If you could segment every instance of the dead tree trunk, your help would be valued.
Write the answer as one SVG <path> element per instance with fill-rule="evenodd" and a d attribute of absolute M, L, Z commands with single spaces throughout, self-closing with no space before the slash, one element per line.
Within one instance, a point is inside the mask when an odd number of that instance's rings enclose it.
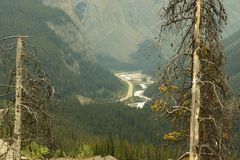
<path fill-rule="evenodd" d="M 36 48 L 32 45 L 24 42 L 24 38 L 28 38 L 28 36 L 19 36 L 11 36 L 1 39 L 0 40 L 0 46 L 2 42 L 3 44 L 0 48 L 0 60 L 4 62 L 0 65 L 5 67 L 3 73 L 7 78 L 7 84 L 0 84 L 0 87 L 8 88 L 7 93 L 3 92 L 5 94 L 0 93 L 0 97 L 14 93 L 16 98 L 12 99 L 15 103 L 15 116 L 13 133 L 13 137 L 9 137 L 9 141 L 13 139 L 13 143 L 11 143 L 11 152 L 6 156 L 11 160 L 21 160 L 21 149 L 26 146 L 30 144 L 33 139 L 38 143 L 42 143 L 46 144 L 49 148 L 53 146 L 53 141 L 51 132 L 50 128 L 51 120 L 51 116 L 47 113 L 49 113 L 49 105 L 54 95 L 54 89 L 51 84 L 50 80 L 48 78 L 46 73 L 42 69 L 41 63 L 37 60 L 36 53 Z M 12 135 L 12 129 L 10 125 L 9 135 Z M 11 65 L 12 59 L 15 59 L 15 63 Z M 16 41 L 17 45 L 11 41 Z M 8 108 L 9 109 L 13 106 L 9 105 Z M 3 90 L 0 88 L 1 92 Z M 24 144 L 21 142 L 24 141 Z"/>
<path fill-rule="evenodd" d="M 200 86 L 199 82 L 200 68 L 200 58 L 199 58 L 201 43 L 200 27 L 201 19 L 201 0 L 196 0 L 195 3 L 196 3 L 195 16 L 194 33 L 193 38 L 194 45 L 192 59 L 192 101 L 191 110 L 190 129 L 190 160 L 199 160 L 198 148 L 199 142 L 199 124 L 200 104 Z"/>
<path fill-rule="evenodd" d="M 18 36 L 17 39 L 16 58 L 16 91 L 15 110 L 15 114 L 14 133 L 14 160 L 21 160 L 21 134 L 22 114 L 22 92 L 22 59 L 23 45 L 23 41 L 22 37 Z"/>
<path fill-rule="evenodd" d="M 228 121 L 227 113 L 232 109 L 228 107 L 232 95 L 224 74 L 224 57 L 221 44 L 222 40 L 221 36 L 223 28 L 226 24 L 227 20 L 227 16 L 222 1 L 218 0 L 204 1 L 206 0 L 169 0 L 168 6 L 164 7 L 162 17 L 164 20 L 161 29 L 161 35 L 170 30 L 176 32 L 173 36 L 181 37 L 180 44 L 176 45 L 176 53 L 165 67 L 160 75 L 159 85 L 165 86 L 170 91 L 164 91 L 161 95 L 161 100 L 170 105 L 160 104 L 156 103 L 159 107 L 161 114 L 164 113 L 175 124 L 181 127 L 175 127 L 180 135 L 183 129 L 187 134 L 190 130 L 190 137 L 189 156 L 190 160 L 212 160 L 227 159 L 230 150 L 232 149 L 229 140 L 231 136 L 227 137 L 224 135 L 231 135 L 230 129 L 232 125 Z M 175 90 L 170 89 L 176 84 Z M 179 120 L 181 121 L 179 125 Z"/>

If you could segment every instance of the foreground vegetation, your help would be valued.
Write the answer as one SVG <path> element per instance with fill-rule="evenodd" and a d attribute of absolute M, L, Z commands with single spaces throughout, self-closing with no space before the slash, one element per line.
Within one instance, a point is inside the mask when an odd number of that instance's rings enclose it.
<path fill-rule="evenodd" d="M 149 107 L 149 106 L 142 109 L 131 108 L 120 103 L 104 104 L 98 104 L 80 105 L 78 101 L 73 97 L 69 97 L 63 104 L 58 107 L 53 109 L 53 113 L 55 118 L 54 125 L 54 135 L 56 135 L 56 144 L 58 144 L 59 149 L 56 156 L 85 157 L 96 155 L 103 155 L 101 156 L 111 155 L 120 160 L 136 160 L 143 159 L 150 160 L 154 159 L 159 160 L 164 160 L 175 157 L 181 152 L 176 150 L 176 148 L 168 144 L 163 138 L 164 134 L 168 132 L 170 128 L 168 123 L 162 119 L 158 124 L 154 122 L 156 117 Z"/>

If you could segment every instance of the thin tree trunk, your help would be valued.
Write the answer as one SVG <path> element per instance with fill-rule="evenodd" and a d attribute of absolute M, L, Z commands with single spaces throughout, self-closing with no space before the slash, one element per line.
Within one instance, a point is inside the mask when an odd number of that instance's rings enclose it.
<path fill-rule="evenodd" d="M 21 116 L 22 112 L 21 109 L 22 101 L 21 103 L 22 95 L 22 60 L 21 62 L 23 47 L 23 42 L 22 37 L 18 36 L 17 39 L 16 59 L 16 93 L 15 110 L 15 114 L 14 133 L 14 141 L 15 139 L 14 148 L 14 160 L 21 160 L 21 128 L 22 120 Z"/>
<path fill-rule="evenodd" d="M 192 69 L 193 67 L 192 76 L 192 102 L 191 111 L 190 130 L 190 160 L 199 160 L 200 155 L 199 155 L 198 151 L 199 139 L 199 124 L 200 104 L 200 86 L 198 82 L 199 81 L 200 67 L 199 50 L 200 52 L 201 42 L 200 28 L 201 22 L 201 0 L 195 0 L 196 6 L 195 17 L 194 36 L 194 44 L 192 61 Z"/>

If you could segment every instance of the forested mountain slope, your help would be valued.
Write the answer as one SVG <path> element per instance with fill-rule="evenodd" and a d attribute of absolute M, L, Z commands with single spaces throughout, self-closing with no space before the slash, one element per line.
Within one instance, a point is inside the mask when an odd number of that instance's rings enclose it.
<path fill-rule="evenodd" d="M 53 112 L 55 118 L 53 131 L 56 136 L 56 142 L 59 146 L 67 155 L 71 155 L 73 156 L 79 153 L 79 149 L 82 144 L 89 144 L 96 151 L 94 151 L 96 155 L 108 155 L 110 154 L 120 160 L 127 159 L 122 157 L 130 154 L 133 155 L 137 149 L 142 148 L 142 150 L 136 152 L 144 152 L 150 149 L 149 144 L 156 147 L 160 149 L 160 144 L 165 144 L 164 135 L 170 131 L 170 125 L 166 120 L 162 119 L 156 124 L 156 115 L 152 112 L 149 106 L 147 106 L 143 109 L 132 108 L 121 103 L 99 104 L 80 105 L 75 97 L 68 97 L 67 100 L 56 108 L 53 108 Z M 109 140 L 117 142 L 124 143 L 120 145 L 115 143 L 114 148 L 113 146 L 109 147 Z M 157 159 L 162 160 L 166 160 L 166 158 L 160 158 L 168 155 L 169 153 L 167 149 L 166 152 Z M 112 149 L 114 153 L 108 151 Z M 141 155 L 146 158 L 146 154 Z M 133 148 L 129 148 L 135 145 L 137 145 Z M 134 158 L 138 160 L 141 158 Z M 132 158 L 126 158 L 130 160 Z"/>
<path fill-rule="evenodd" d="M 73 17 L 74 17 L 76 24 L 84 27 L 88 37 L 91 41 L 94 49 L 98 52 L 111 55 L 119 60 L 123 60 L 127 61 L 130 54 L 137 51 L 138 44 L 148 39 L 152 39 L 157 35 L 153 33 L 158 31 L 158 26 L 159 22 L 158 20 L 159 16 L 158 12 L 160 8 L 161 3 L 153 0 L 148 1 L 142 0 L 120 0 L 74 0 L 67 1 L 43 0 L 44 4 L 57 7 L 62 9 Z M 71 5 L 73 7 L 68 7 Z"/>
<path fill-rule="evenodd" d="M 80 47 L 85 45 L 82 41 L 78 41 L 72 37 L 80 28 L 75 25 L 71 18 L 62 11 L 55 8 L 46 7 L 37 0 L 0 0 L 0 37 L 3 37 L 20 33 L 31 37 L 27 41 L 35 45 L 39 53 L 38 55 L 43 64 L 45 70 L 48 74 L 54 85 L 61 94 L 69 94 L 73 93 L 93 98 L 106 96 L 109 97 L 114 92 L 118 91 L 122 86 L 119 80 L 108 71 L 102 68 L 91 54 L 91 53 Z M 67 24 L 69 26 L 67 31 L 70 35 L 65 35 L 65 32 L 63 33 L 59 31 L 50 29 L 52 27 L 57 28 L 63 24 Z M 67 43 L 66 39 L 71 39 L 74 43 Z M 60 36 L 65 36 L 65 39 L 64 39 Z"/>
<path fill-rule="evenodd" d="M 240 80 L 240 29 L 239 31 L 235 33 L 224 41 L 225 52 L 227 59 L 227 65 L 226 63 L 227 70 L 228 75 L 229 73 L 230 79 L 231 85 L 232 85 L 234 90 L 238 91 L 240 94 L 240 88 L 239 84 Z"/>
<path fill-rule="evenodd" d="M 102 53 L 97 53 L 96 57 L 99 62 L 100 63 L 107 68 L 110 68 L 116 70 L 127 70 L 125 71 L 134 70 L 140 70 L 150 72 L 156 72 L 158 68 L 163 66 L 167 61 L 167 58 L 163 55 L 161 50 L 159 46 L 152 40 L 147 40 L 142 43 L 139 44 L 138 47 L 137 51 L 131 54 L 129 58 L 131 59 L 131 62 L 127 62 L 121 61 L 112 57 L 111 55 Z"/>
<path fill-rule="evenodd" d="M 122 61 L 128 61 L 132 58 L 129 56 L 137 51 L 140 44 L 147 40 L 152 40 L 157 37 L 160 29 L 161 20 L 160 13 L 161 7 L 168 1 L 164 0 L 100 0 L 67 0 L 69 1 L 61 0 L 43 0 L 44 4 L 59 8 L 65 11 L 69 15 L 76 25 L 83 29 L 90 41 L 95 53 L 101 53 Z M 240 5 L 236 0 L 225 0 L 224 2 L 226 10 L 228 14 L 228 26 L 224 30 L 225 37 L 227 37 L 239 29 L 240 21 L 239 17 L 240 13 L 239 11 Z M 167 56 L 171 54 L 168 50 L 163 53 Z M 164 40 L 168 41 L 169 36 Z"/>

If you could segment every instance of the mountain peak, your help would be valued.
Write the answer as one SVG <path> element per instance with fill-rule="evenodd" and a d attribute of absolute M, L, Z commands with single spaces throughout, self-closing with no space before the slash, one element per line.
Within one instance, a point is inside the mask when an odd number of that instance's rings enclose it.
<path fill-rule="evenodd" d="M 122 61 L 128 61 L 130 60 L 129 56 L 137 51 L 138 45 L 148 39 L 154 39 L 154 37 L 158 36 L 161 21 L 160 18 L 160 10 L 165 4 L 167 0 L 100 0 L 71 0 L 67 1 L 63 0 L 43 0 L 44 4 L 56 7 L 65 11 L 69 15 L 76 26 L 80 28 L 81 34 L 77 34 L 74 32 L 75 38 L 70 40 L 78 41 L 82 37 L 86 36 L 91 46 L 95 53 L 103 53 Z M 226 37 L 238 30 L 240 23 L 239 14 L 240 3 L 236 3 L 235 0 L 224 1 L 229 17 L 228 25 L 224 31 L 224 36 Z M 71 28 L 68 25 L 67 28 Z M 63 37 L 67 37 L 65 34 Z M 79 47 L 81 46 L 77 45 L 75 46 Z"/>

